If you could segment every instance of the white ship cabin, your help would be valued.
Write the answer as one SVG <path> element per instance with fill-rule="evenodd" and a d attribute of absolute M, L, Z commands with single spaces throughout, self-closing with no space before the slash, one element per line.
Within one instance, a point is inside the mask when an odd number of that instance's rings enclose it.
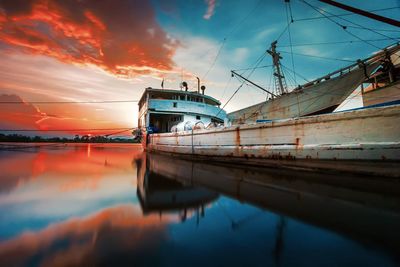
<path fill-rule="evenodd" d="M 220 108 L 221 102 L 204 94 L 205 88 L 204 86 L 201 87 L 202 93 L 200 93 L 200 87 L 198 91 L 188 91 L 186 83 L 183 91 L 182 90 L 146 88 L 139 102 L 139 112 L 138 125 L 141 129 L 145 127 L 152 132 L 157 133 L 174 132 L 179 131 L 190 130 L 194 127 L 201 128 L 223 123 L 226 117 L 226 112 Z"/>

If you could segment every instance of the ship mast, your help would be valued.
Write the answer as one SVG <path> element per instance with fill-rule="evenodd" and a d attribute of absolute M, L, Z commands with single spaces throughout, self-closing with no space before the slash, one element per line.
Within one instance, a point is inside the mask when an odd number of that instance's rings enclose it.
<path fill-rule="evenodd" d="M 271 48 L 267 51 L 272 57 L 273 61 L 274 71 L 275 87 L 276 89 L 281 95 L 287 93 L 287 87 L 286 83 L 285 78 L 282 72 L 280 61 L 282 58 L 278 52 L 276 51 L 276 47 L 277 41 L 275 41 L 271 43 Z"/>

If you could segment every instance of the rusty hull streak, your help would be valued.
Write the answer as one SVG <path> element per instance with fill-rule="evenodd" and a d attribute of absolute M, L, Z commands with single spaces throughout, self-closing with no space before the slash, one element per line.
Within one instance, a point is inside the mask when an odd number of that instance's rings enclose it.
<path fill-rule="evenodd" d="M 240 127 L 237 127 L 236 129 L 235 144 L 236 146 L 240 146 L 241 145 L 240 134 Z"/>
<path fill-rule="evenodd" d="M 302 118 L 274 121 L 261 124 L 251 124 L 208 130 L 198 130 L 193 133 L 196 137 L 195 154 L 213 157 L 241 158 L 245 162 L 255 158 L 262 160 L 269 159 L 294 161 L 300 159 L 309 161 L 317 159 L 330 160 L 346 160 L 350 159 L 359 160 L 399 160 L 399 154 L 396 154 L 400 147 L 398 136 L 400 112 L 399 107 L 391 108 L 372 108 L 368 110 L 319 115 Z M 152 150 L 172 151 L 176 153 L 188 154 L 190 145 L 189 132 L 178 133 L 154 134 L 152 140 Z M 364 133 L 357 130 L 368 126 L 371 131 Z M 373 125 L 383 125 L 387 128 L 380 130 Z M 344 123 L 335 123 L 340 120 Z"/>
<path fill-rule="evenodd" d="M 235 132 L 235 150 L 234 154 L 235 154 L 234 156 L 240 157 L 241 151 L 240 152 L 241 148 L 241 140 L 240 131 L 240 127 L 238 127 L 240 126 L 236 127 Z"/>

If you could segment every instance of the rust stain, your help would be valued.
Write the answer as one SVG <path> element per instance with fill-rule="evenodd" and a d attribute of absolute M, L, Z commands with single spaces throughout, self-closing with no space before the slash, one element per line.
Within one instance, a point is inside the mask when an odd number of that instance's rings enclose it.
<path fill-rule="evenodd" d="M 235 156 L 240 156 L 241 152 L 240 150 L 241 146 L 240 137 L 240 127 L 236 127 L 235 132 L 235 150 L 234 152 Z"/>
<path fill-rule="evenodd" d="M 296 138 L 295 145 L 296 143 L 296 149 L 297 149 L 300 143 L 300 138 Z"/>
<path fill-rule="evenodd" d="M 297 158 L 293 155 L 291 155 L 290 153 L 284 157 L 286 158 L 284 159 L 289 160 L 294 160 Z"/>
<path fill-rule="evenodd" d="M 236 129 L 236 133 L 235 144 L 236 146 L 240 146 L 241 145 L 240 138 L 240 129 L 238 126 Z"/>
<path fill-rule="evenodd" d="M 302 150 L 304 146 L 305 145 L 301 144 L 300 140 L 301 140 L 300 138 L 296 138 L 295 143 L 295 147 L 296 151 L 298 150 Z"/>

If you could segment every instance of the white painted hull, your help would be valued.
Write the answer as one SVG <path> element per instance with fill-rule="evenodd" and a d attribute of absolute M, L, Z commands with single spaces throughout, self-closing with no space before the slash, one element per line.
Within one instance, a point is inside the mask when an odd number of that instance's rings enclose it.
<path fill-rule="evenodd" d="M 195 155 L 253 159 L 309 159 L 344 160 L 400 160 L 400 105 L 357 110 L 292 119 L 279 120 L 258 124 L 251 124 L 206 130 L 198 130 L 175 133 L 152 134 L 148 136 L 147 145 L 147 150 Z"/>

